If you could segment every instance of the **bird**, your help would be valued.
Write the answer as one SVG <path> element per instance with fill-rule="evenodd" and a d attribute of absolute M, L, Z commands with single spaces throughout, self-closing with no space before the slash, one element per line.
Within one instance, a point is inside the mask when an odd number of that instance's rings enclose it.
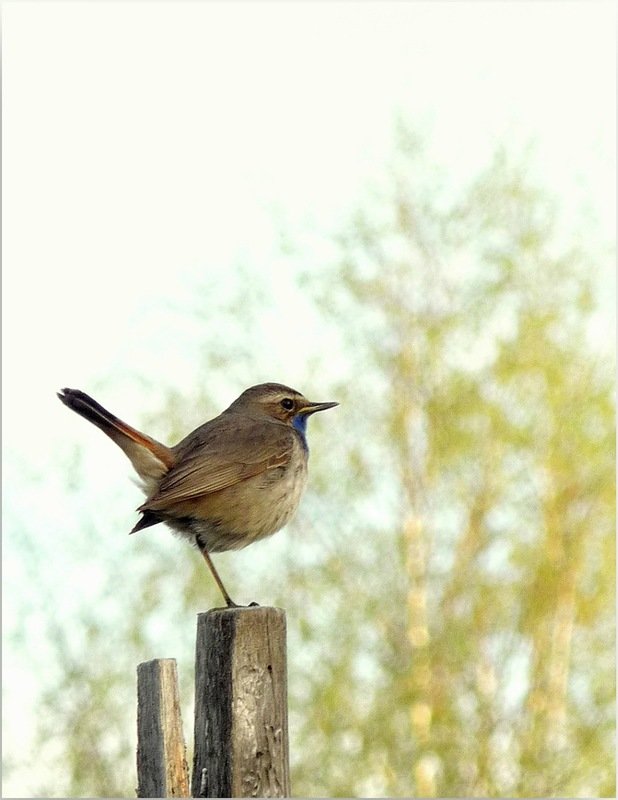
<path fill-rule="evenodd" d="M 57 395 L 66 406 L 98 427 L 125 453 L 137 474 L 146 499 L 137 509 L 141 515 L 130 534 L 162 522 L 199 549 L 228 607 L 240 607 L 230 597 L 209 554 L 245 547 L 273 534 L 289 522 L 296 512 L 307 482 L 309 450 L 306 435 L 308 418 L 315 413 L 335 407 L 337 402 L 310 402 L 298 391 L 282 384 L 270 382 L 248 388 L 218 416 L 199 426 L 174 446 L 167 446 L 125 423 L 84 392 L 64 387 Z"/>

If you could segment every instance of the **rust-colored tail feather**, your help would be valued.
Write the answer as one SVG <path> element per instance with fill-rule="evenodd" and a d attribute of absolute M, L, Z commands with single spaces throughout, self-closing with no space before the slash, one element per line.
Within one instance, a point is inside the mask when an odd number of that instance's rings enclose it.
<path fill-rule="evenodd" d="M 174 463 L 174 457 L 171 449 L 133 428 L 112 414 L 87 394 L 79 390 L 66 388 L 57 394 L 59 399 L 68 407 L 98 427 L 123 450 L 140 476 L 148 486 L 155 480 L 160 479 Z"/>

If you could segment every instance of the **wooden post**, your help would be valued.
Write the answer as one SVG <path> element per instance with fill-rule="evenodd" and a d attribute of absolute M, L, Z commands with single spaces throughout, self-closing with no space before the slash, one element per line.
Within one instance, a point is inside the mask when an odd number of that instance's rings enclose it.
<path fill-rule="evenodd" d="M 139 664 L 137 671 L 138 707 L 138 738 L 137 755 L 138 797 L 189 797 L 188 772 L 180 709 L 176 665 L 175 659 L 157 659 Z"/>
<path fill-rule="evenodd" d="M 195 742 L 191 797 L 286 797 L 290 796 L 287 701 L 286 627 L 285 611 L 270 607 L 243 608 L 216 609 L 198 615 L 196 648 L 195 697 Z"/>

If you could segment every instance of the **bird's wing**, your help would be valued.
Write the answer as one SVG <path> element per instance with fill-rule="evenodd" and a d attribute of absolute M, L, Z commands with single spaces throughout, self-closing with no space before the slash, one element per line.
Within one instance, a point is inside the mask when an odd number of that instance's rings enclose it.
<path fill-rule="evenodd" d="M 171 504 L 219 491 L 268 470 L 284 466 L 289 462 L 294 447 L 294 432 L 285 426 L 234 415 L 230 415 L 222 426 L 223 419 L 217 418 L 217 425 L 211 426 L 209 422 L 179 445 L 178 460 L 163 478 L 157 490 L 139 510 L 164 510 Z"/>

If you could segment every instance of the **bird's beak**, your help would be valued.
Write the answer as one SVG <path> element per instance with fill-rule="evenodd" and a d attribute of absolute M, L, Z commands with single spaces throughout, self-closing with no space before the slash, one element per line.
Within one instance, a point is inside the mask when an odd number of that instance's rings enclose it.
<path fill-rule="evenodd" d="M 330 402 L 316 403 L 308 401 L 307 400 L 307 404 L 297 412 L 303 415 L 308 416 L 316 412 L 326 410 L 334 407 L 340 404 L 336 402 Z"/>

